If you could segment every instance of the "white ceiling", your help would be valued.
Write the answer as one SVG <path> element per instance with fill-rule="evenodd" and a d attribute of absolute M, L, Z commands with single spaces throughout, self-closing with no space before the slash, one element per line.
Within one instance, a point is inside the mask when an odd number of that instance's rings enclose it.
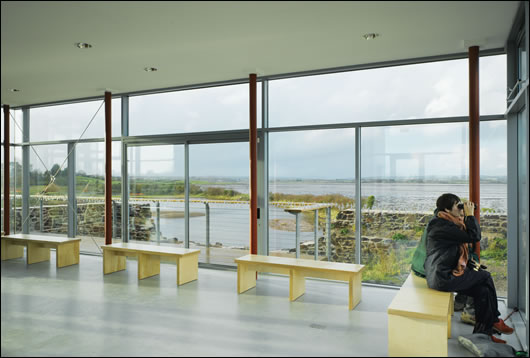
<path fill-rule="evenodd" d="M 1 1 L 1 102 L 12 107 L 102 95 L 106 89 L 114 94 L 169 87 L 245 78 L 252 72 L 261 76 L 393 60 L 467 52 L 467 46 L 479 45 L 481 50 L 504 48 L 520 1 L 306 1 L 265 2 L 137 1 L 67 1 Z M 376 40 L 366 41 L 361 35 L 373 32 L 381 34 Z M 90 49 L 79 49 L 73 45 L 78 42 L 88 42 L 94 46 Z M 144 67 L 158 67 L 158 72 L 144 72 Z M 22 90 L 15 93 L 12 88 Z"/>

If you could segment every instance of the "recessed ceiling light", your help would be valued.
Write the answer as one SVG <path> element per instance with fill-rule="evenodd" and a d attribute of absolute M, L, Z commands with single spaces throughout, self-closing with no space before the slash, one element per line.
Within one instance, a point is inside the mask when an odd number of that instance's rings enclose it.
<path fill-rule="evenodd" d="M 366 40 L 370 40 L 375 39 L 375 38 L 380 36 L 379 34 L 375 33 L 366 33 L 368 34 L 364 34 L 363 37 Z"/>
<path fill-rule="evenodd" d="M 88 48 L 92 48 L 92 45 L 87 43 L 79 42 L 80 43 L 76 43 L 75 46 L 81 49 Z"/>
<path fill-rule="evenodd" d="M 149 72 L 154 72 L 158 71 L 158 69 L 154 67 L 148 67 L 144 68 L 144 71 Z"/>
<path fill-rule="evenodd" d="M 21 90 L 20 89 L 12 88 L 10 89 L 9 90 L 9 91 L 14 92 L 21 92 Z"/>

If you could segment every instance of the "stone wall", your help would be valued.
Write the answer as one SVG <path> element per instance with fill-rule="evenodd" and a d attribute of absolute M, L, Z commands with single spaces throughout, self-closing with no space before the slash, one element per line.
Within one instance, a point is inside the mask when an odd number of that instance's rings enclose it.
<path fill-rule="evenodd" d="M 30 215 L 28 219 L 30 228 L 30 232 L 41 232 L 63 234 L 67 234 L 68 226 L 68 209 L 67 204 L 60 204 L 56 205 L 42 205 L 42 229 L 40 219 L 41 214 L 39 206 L 30 207 Z M 86 203 L 78 202 L 77 207 L 77 235 L 82 236 L 87 236 L 104 237 L 104 212 L 105 210 L 104 203 L 84 202 Z M 155 230 L 154 221 L 151 214 L 150 204 L 129 204 L 129 211 L 130 223 L 131 227 L 130 232 L 131 239 L 136 240 L 149 240 L 151 233 Z M 121 237 L 121 203 L 113 203 L 113 237 Z M 17 231 L 21 231 L 22 217 L 21 208 L 17 208 L 16 213 Z"/>
<path fill-rule="evenodd" d="M 419 240 L 428 222 L 432 217 L 434 213 L 424 212 L 404 212 L 377 210 L 362 210 L 361 245 L 362 261 L 366 262 L 373 254 L 379 251 L 388 252 L 393 249 L 416 247 Z M 331 224 L 331 256 L 333 261 L 346 262 L 354 262 L 355 254 L 355 210 L 349 209 L 339 212 Z M 489 239 L 496 237 L 506 238 L 507 232 L 507 216 L 503 214 L 486 214 L 481 215 L 481 226 L 482 234 L 481 249 L 487 249 Z M 314 255 L 314 241 L 308 241 L 301 244 L 300 250 L 302 254 Z M 324 237 L 319 238 L 319 255 L 325 256 L 326 242 L 324 232 Z"/>

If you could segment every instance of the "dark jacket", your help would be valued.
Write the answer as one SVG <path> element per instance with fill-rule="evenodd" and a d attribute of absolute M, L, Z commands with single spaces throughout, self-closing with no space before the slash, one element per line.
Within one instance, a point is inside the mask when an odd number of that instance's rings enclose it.
<path fill-rule="evenodd" d="M 474 216 L 467 216 L 464 220 L 466 227 L 466 231 L 461 230 L 457 225 L 452 222 L 435 216 L 429 223 L 427 227 L 427 257 L 424 264 L 428 286 L 431 288 L 442 291 L 446 291 L 447 284 L 453 276 L 452 270 L 456 268 L 460 254 L 460 245 L 464 243 L 474 243 L 480 241 L 481 237 L 479 224 Z"/>

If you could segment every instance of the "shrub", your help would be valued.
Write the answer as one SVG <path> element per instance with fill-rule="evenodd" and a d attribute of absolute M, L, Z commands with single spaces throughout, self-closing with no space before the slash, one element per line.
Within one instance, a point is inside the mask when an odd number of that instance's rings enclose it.
<path fill-rule="evenodd" d="M 392 239 L 396 241 L 399 241 L 408 240 L 408 237 L 405 235 L 401 233 L 395 233 L 394 235 L 393 233 Z"/>
<path fill-rule="evenodd" d="M 507 239 L 503 238 L 495 237 L 489 241 L 489 247 L 486 249 L 481 251 L 481 258 L 490 259 L 497 261 L 505 261 L 507 258 Z"/>

